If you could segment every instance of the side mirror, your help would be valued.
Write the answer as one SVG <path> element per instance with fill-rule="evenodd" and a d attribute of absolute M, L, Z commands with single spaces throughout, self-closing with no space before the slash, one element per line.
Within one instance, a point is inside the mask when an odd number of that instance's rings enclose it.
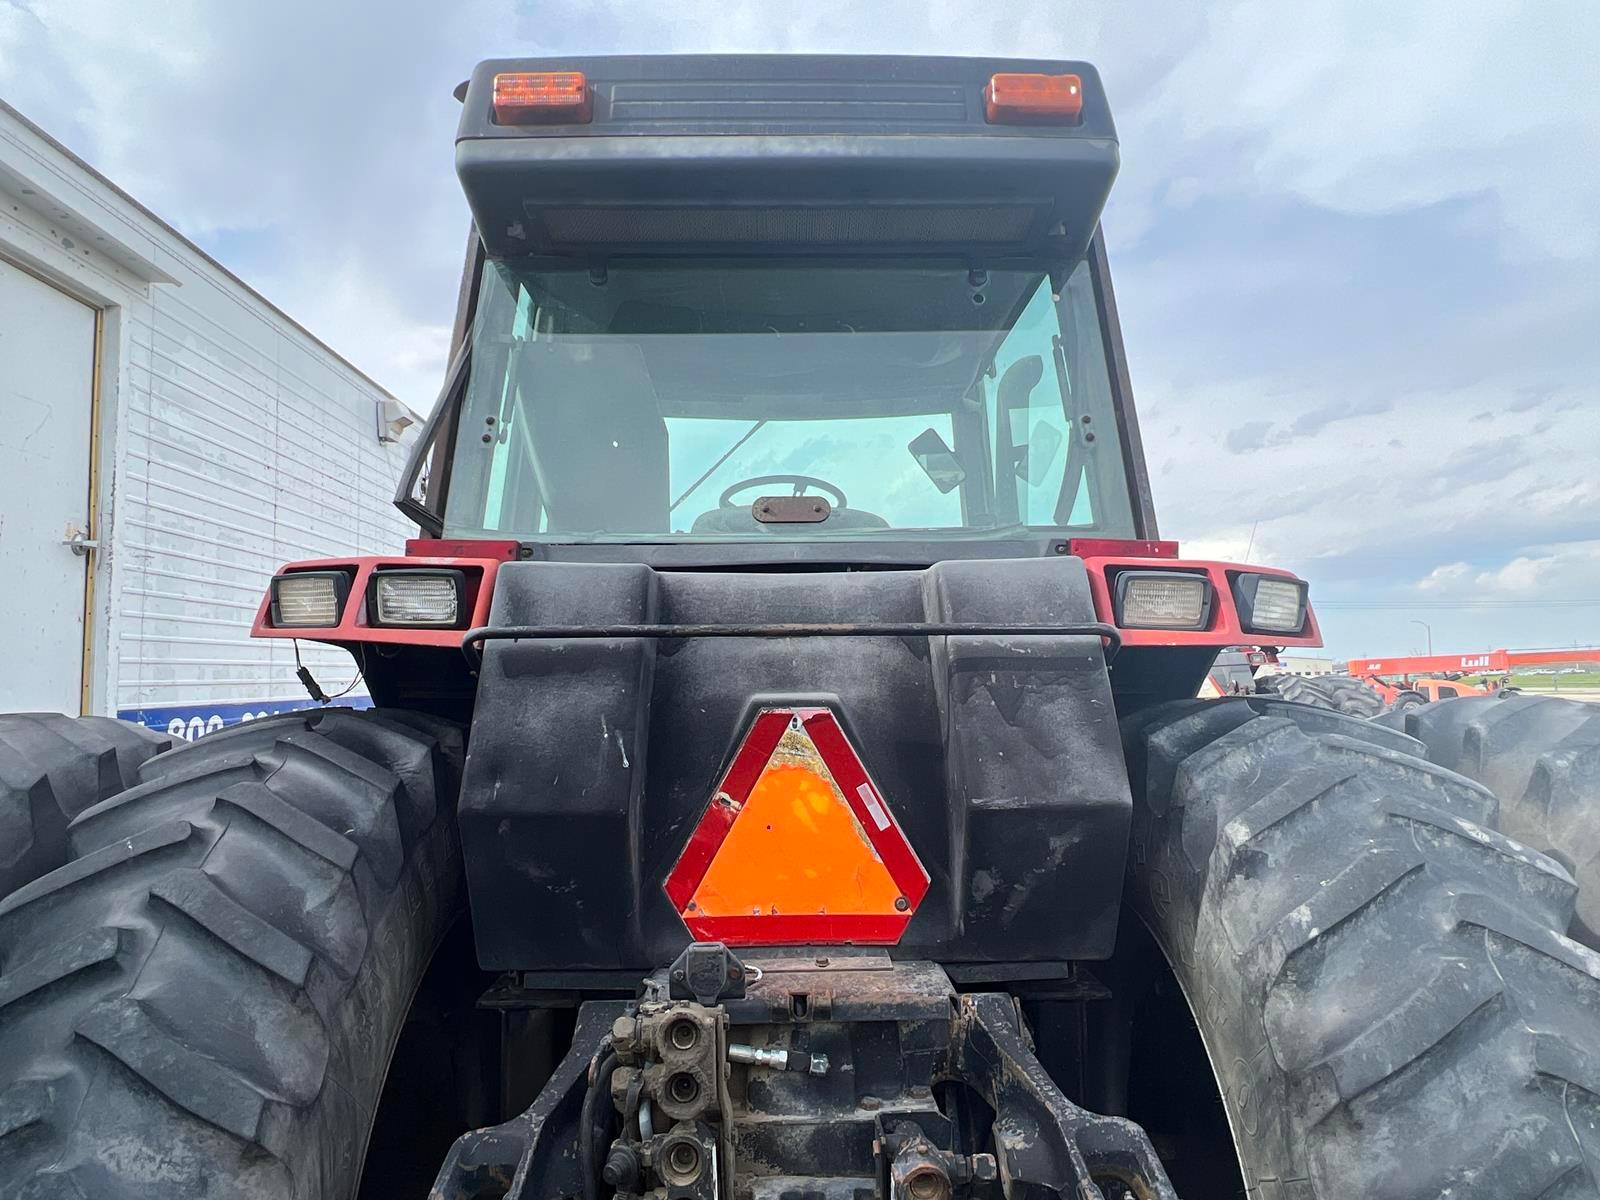
<path fill-rule="evenodd" d="M 930 426 L 908 444 L 908 449 L 925 473 L 941 493 L 949 493 L 966 479 L 966 473 L 955 454 L 937 431 Z"/>

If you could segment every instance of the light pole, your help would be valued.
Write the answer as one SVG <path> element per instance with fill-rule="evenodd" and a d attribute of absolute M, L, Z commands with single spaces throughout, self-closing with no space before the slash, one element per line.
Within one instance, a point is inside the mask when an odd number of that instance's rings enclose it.
<path fill-rule="evenodd" d="M 1428 622 L 1417 619 L 1411 619 L 1411 623 L 1419 624 L 1425 629 L 1427 637 L 1427 653 L 1431 657 L 1433 653 L 1432 639 L 1431 634 L 1431 626 Z"/>

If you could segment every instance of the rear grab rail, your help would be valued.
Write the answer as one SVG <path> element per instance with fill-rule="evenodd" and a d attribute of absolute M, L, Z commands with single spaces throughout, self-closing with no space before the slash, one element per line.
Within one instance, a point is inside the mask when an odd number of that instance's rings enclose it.
<path fill-rule="evenodd" d="M 635 638 L 666 640 L 701 638 L 876 637 L 1003 636 L 1098 636 L 1109 662 L 1123 643 L 1119 628 L 1104 622 L 1060 624 L 1004 624 L 984 622 L 885 622 L 806 623 L 753 624 L 706 623 L 569 626 L 479 626 L 466 632 L 461 650 L 474 670 L 482 663 L 483 643 L 490 641 L 549 640 L 575 639 L 608 640 Z"/>

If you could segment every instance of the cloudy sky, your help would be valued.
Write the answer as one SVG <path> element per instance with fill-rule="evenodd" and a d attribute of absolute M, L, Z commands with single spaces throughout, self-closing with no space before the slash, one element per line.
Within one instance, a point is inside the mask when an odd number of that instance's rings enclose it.
<path fill-rule="evenodd" d="M 412 405 L 429 407 L 440 379 L 468 219 L 452 174 L 453 87 L 480 57 L 514 54 L 755 50 L 1004 54 L 1085 58 L 1101 68 L 1119 125 L 1125 166 L 1104 221 L 1163 529 L 1193 552 L 1283 564 L 1311 578 L 1331 648 L 1341 655 L 1421 651 L 1428 622 L 1438 651 L 1600 643 L 1600 5 L 1590 0 L 1353 2 L 1337 5 L 961 0 L 558 0 L 368 4 L 259 0 L 0 0 L 0 93 Z"/>

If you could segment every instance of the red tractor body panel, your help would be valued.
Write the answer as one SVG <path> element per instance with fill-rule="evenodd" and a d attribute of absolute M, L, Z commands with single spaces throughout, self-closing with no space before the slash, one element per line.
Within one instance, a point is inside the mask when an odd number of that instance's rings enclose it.
<path fill-rule="evenodd" d="M 337 626 L 277 628 L 270 621 L 270 589 L 263 597 L 250 633 L 252 637 L 305 639 L 337 644 L 370 643 L 459 648 L 465 631 L 488 623 L 496 571 L 501 563 L 518 558 L 516 541 L 412 539 L 406 556 L 355 556 L 288 563 L 279 574 L 308 570 L 347 570 L 352 582 Z M 1323 644 L 1314 612 L 1308 603 L 1304 627 L 1299 634 L 1264 633 L 1244 628 L 1232 590 L 1233 577 L 1246 572 L 1299 581 L 1291 571 L 1230 562 L 1178 559 L 1176 542 L 1075 539 L 1066 546 L 1083 557 L 1097 618 L 1117 625 L 1111 585 L 1118 572 L 1143 568 L 1203 574 L 1211 583 L 1214 599 L 1205 629 L 1187 630 L 1132 628 L 1121 631 L 1124 646 L 1224 647 L 1267 642 L 1275 646 L 1317 647 Z M 375 570 L 436 567 L 459 569 L 467 575 L 467 620 L 458 628 L 386 628 L 369 623 L 363 598 Z"/>
<path fill-rule="evenodd" d="M 271 622 L 271 589 L 266 590 L 251 628 L 252 638 L 295 638 L 344 645 L 368 643 L 459 648 L 466 628 L 487 622 L 495 577 L 501 558 L 434 556 L 352 556 L 295 562 L 281 568 L 278 575 L 307 570 L 344 570 L 350 572 L 351 580 L 339 622 L 336 626 L 277 628 Z M 370 624 L 364 600 L 373 572 L 391 568 L 444 568 L 462 571 L 466 584 L 466 610 L 470 617 L 461 628 L 388 628 Z M 476 549 L 484 543 L 458 543 Z"/>
<path fill-rule="evenodd" d="M 1194 646 L 1223 648 L 1248 644 L 1269 644 L 1273 646 L 1318 647 L 1323 643 L 1312 606 L 1307 603 L 1305 623 L 1299 634 L 1265 633 L 1244 628 L 1232 590 L 1232 578 L 1243 572 L 1300 581 L 1292 572 L 1275 568 L 1220 561 L 1141 557 L 1097 556 L 1084 559 L 1097 616 L 1108 623 L 1116 624 L 1112 596 L 1112 582 L 1118 572 L 1131 569 L 1159 569 L 1165 571 L 1187 571 L 1205 575 L 1212 585 L 1214 600 L 1206 628 L 1191 630 L 1132 628 L 1122 630 L 1123 646 Z"/>

